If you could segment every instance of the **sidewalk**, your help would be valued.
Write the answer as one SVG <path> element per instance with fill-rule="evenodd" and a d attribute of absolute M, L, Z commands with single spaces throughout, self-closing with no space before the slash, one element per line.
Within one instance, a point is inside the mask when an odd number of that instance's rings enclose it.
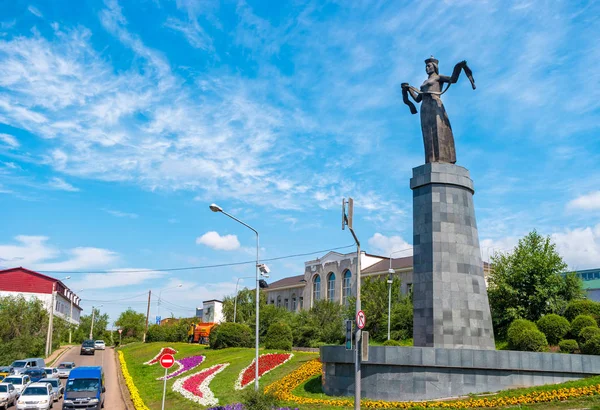
<path fill-rule="evenodd" d="M 55 361 L 56 361 L 67 351 L 72 347 L 75 345 L 63 345 L 56 350 L 51 353 L 45 360 L 46 365 L 50 367 L 52 367 Z"/>

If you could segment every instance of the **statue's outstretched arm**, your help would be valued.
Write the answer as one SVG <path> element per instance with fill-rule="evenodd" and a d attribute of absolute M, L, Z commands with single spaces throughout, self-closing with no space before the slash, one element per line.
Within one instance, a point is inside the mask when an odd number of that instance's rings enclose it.
<path fill-rule="evenodd" d="M 418 93 L 411 89 L 412 87 L 407 83 L 402 83 L 402 91 L 403 101 L 409 108 L 412 114 L 416 114 L 417 110 L 414 104 L 409 100 L 408 96 L 410 95 L 417 103 L 421 101 L 422 100 L 422 96 Z"/>
<path fill-rule="evenodd" d="M 455 65 L 452 75 L 451 77 L 441 75 L 439 79 L 443 82 L 453 84 L 457 82 L 462 69 L 470 81 L 473 89 L 476 88 L 472 72 L 468 66 L 466 61 L 464 60 Z"/>

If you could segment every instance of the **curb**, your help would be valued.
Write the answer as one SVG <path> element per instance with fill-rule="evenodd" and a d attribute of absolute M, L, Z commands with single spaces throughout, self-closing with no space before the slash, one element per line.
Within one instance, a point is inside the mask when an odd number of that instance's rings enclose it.
<path fill-rule="evenodd" d="M 70 350 L 76 346 L 72 345 L 63 349 L 58 356 L 53 359 L 50 363 L 46 363 L 48 367 L 54 367 L 54 364 L 66 353 Z"/>
<path fill-rule="evenodd" d="M 126 393 L 124 390 L 126 386 L 120 363 L 118 357 L 118 351 L 114 348 L 110 348 L 113 350 L 113 354 L 115 362 L 115 365 L 117 368 L 118 383 L 121 396 L 122 400 L 125 405 L 125 410 L 136 410 L 132 400 L 128 389 Z"/>

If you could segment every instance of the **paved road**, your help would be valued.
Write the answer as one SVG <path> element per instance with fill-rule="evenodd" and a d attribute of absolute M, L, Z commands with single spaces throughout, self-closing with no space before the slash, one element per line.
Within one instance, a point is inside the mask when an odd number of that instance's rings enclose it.
<path fill-rule="evenodd" d="M 78 366 L 102 366 L 104 371 L 106 388 L 105 399 L 105 409 L 110 410 L 126 410 L 126 407 L 122 399 L 119 387 L 118 371 L 115 361 L 115 353 L 113 349 L 109 349 L 96 351 L 94 356 L 89 355 L 83 356 L 79 355 L 79 346 L 75 346 L 61 357 L 56 364 L 57 367 L 60 362 L 67 361 L 72 361 Z M 62 399 L 54 404 L 54 409 L 62 409 Z M 66 379 L 62 379 L 63 386 L 65 383 Z"/>

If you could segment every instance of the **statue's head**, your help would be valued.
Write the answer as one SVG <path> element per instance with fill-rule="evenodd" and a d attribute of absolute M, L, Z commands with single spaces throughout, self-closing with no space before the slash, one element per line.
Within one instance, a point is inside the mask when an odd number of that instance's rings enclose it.
<path fill-rule="evenodd" d="M 431 57 L 425 60 L 426 68 L 426 73 L 429 75 L 433 73 L 439 74 L 438 63 L 440 62 L 432 56 Z"/>

